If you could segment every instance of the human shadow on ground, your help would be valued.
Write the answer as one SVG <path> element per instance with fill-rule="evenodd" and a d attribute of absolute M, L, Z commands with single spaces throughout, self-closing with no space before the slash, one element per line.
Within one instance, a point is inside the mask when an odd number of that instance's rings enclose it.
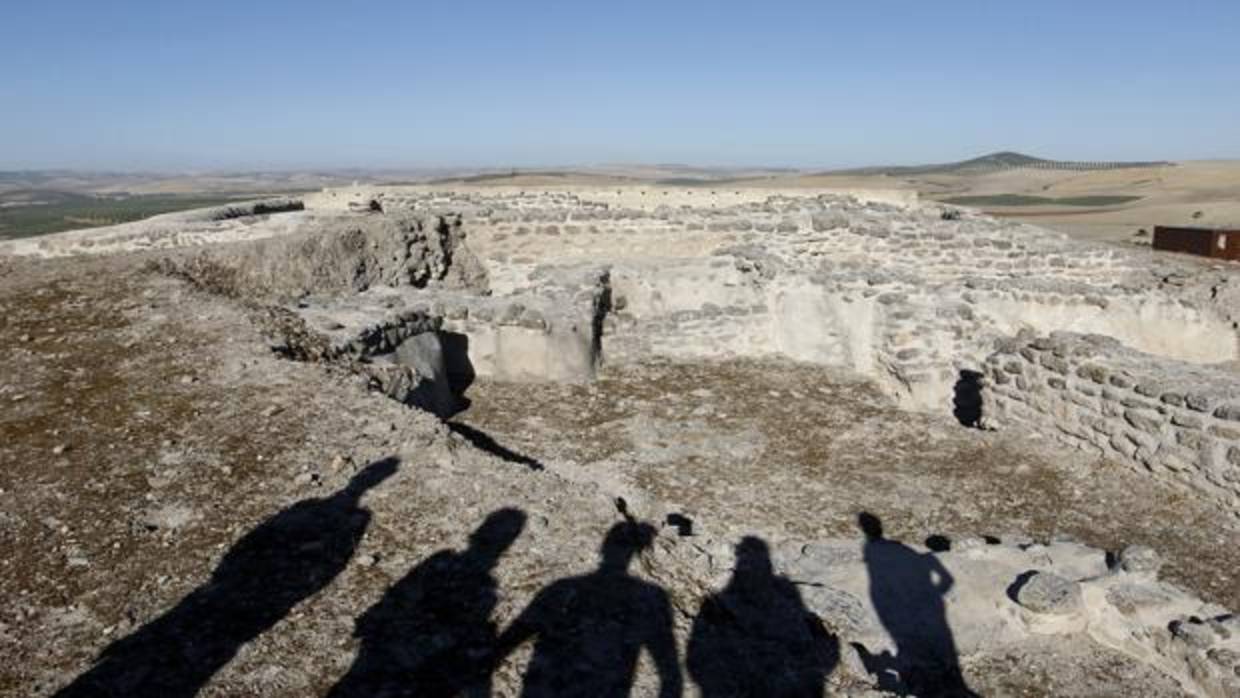
<path fill-rule="evenodd" d="M 895 654 L 885 651 L 877 655 L 870 654 L 863 646 L 856 646 L 867 670 L 878 678 L 879 688 L 901 695 L 934 696 L 976 696 L 966 684 L 962 675 L 953 634 L 947 621 L 944 596 L 954 584 L 954 579 L 933 553 L 921 553 L 899 542 L 884 538 L 881 519 L 864 511 L 857 519 L 865 536 L 864 559 L 868 572 L 871 601 L 878 616 L 896 646 Z"/>
<path fill-rule="evenodd" d="M 63 698 L 156 696 L 175 698 L 194 696 L 237 652 L 239 648 L 276 624 L 296 605 L 323 589 L 346 567 L 371 519 L 370 512 L 359 505 L 361 496 L 393 474 L 398 464 L 396 458 L 374 462 L 355 475 L 346 487 L 328 497 L 303 500 L 272 516 L 242 537 L 225 555 L 208 581 L 193 591 L 166 613 L 104 649 L 93 667 L 55 695 Z"/>
<path fill-rule="evenodd" d="M 495 566 L 522 531 L 527 516 L 519 510 L 507 508 L 492 512 L 470 537 L 469 545 L 464 551 L 441 550 L 414 567 L 358 619 L 354 635 L 362 641 L 356 658 L 347 674 L 329 691 L 329 698 L 420 696 L 434 697 L 467 696 L 487 697 L 491 695 L 489 662 L 498 630 L 490 618 L 500 596 L 492 573 Z"/>
<path fill-rule="evenodd" d="M 687 650 L 687 668 L 705 698 L 751 696 L 755 698 L 765 696 L 791 698 L 822 696 L 825 681 L 839 663 L 839 640 L 825 630 L 818 619 L 805 606 L 798 590 L 789 579 L 775 574 L 766 542 L 756 537 L 745 537 L 736 548 L 736 566 L 732 578 L 723 590 L 705 599 L 694 622 Z"/>
<path fill-rule="evenodd" d="M 533 652 L 524 677 L 522 696 L 534 698 L 549 696 L 587 696 L 591 698 L 627 697 L 632 689 L 639 652 L 647 650 L 658 674 L 660 685 L 659 697 L 670 698 L 682 694 L 682 682 L 672 624 L 672 614 L 668 596 L 662 588 L 631 575 L 628 569 L 633 559 L 653 542 L 655 531 L 649 524 L 627 521 L 613 525 L 602 542 L 600 567 L 587 574 L 555 581 L 540 592 L 499 637 L 495 661 L 499 661 L 528 639 L 535 638 Z"/>

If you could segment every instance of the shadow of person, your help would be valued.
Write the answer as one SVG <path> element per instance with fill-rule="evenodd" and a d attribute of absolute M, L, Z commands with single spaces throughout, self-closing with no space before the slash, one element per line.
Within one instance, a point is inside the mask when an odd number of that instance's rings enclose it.
<path fill-rule="evenodd" d="M 954 584 L 954 579 L 933 553 L 921 553 L 895 541 L 885 539 L 880 518 L 864 511 L 857 519 L 865 535 L 864 558 L 869 577 L 871 600 L 878 616 L 896 646 L 896 654 L 872 655 L 859 647 L 867 671 L 878 676 L 881 688 L 904 695 L 974 696 L 962 677 L 953 634 L 947 621 L 944 596 Z"/>
<path fill-rule="evenodd" d="M 537 637 L 523 683 L 522 695 L 533 698 L 548 696 L 586 696 L 600 698 L 628 695 L 633 685 L 639 652 L 645 647 L 654 663 L 660 680 L 660 697 L 681 696 L 682 684 L 672 626 L 671 607 L 666 593 L 658 586 L 629 575 L 628 568 L 633 558 L 653 542 L 655 531 L 650 524 L 631 522 L 616 523 L 607 533 L 602 546 L 600 567 L 589 574 L 558 580 L 542 590 L 500 636 L 496 660 L 501 659 L 530 637 Z"/>
<path fill-rule="evenodd" d="M 397 460 L 385 459 L 365 467 L 341 490 L 328 497 L 302 500 L 274 515 L 243 536 L 225 555 L 208 581 L 183 598 L 173 609 L 104 649 L 95 665 L 55 695 L 65 698 L 116 696 L 186 697 L 195 695 L 219 669 L 232 659 L 240 647 L 276 624 L 297 604 L 323 589 L 345 568 L 370 520 L 370 512 L 358 506 L 362 495 L 396 472 Z"/>
<path fill-rule="evenodd" d="M 701 689 L 704 698 L 732 696 L 817 697 L 822 695 L 826 679 L 839 661 L 839 640 L 824 630 L 820 622 L 805 606 L 795 585 L 786 578 L 775 575 L 766 543 L 757 537 L 745 537 L 736 548 L 736 566 L 732 578 L 722 591 L 705 599 L 694 622 L 688 646 L 687 665 L 690 675 Z"/>
<path fill-rule="evenodd" d="M 358 619 L 354 635 L 362 640 L 356 659 L 348 672 L 328 694 L 331 698 L 418 696 L 490 696 L 490 674 L 487 662 L 493 651 L 497 630 L 490 617 L 499 597 L 492 570 L 523 529 L 527 517 L 520 510 L 504 508 L 491 513 L 471 536 L 466 551 L 441 550 L 413 568 Z"/>

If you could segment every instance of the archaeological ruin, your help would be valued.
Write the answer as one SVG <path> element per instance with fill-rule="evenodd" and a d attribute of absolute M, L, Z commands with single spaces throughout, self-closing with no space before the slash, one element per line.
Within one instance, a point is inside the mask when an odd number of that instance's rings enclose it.
<path fill-rule="evenodd" d="M 401 632 L 419 634 L 428 617 L 408 617 L 393 592 L 432 583 L 408 569 L 438 548 L 456 550 L 436 564 L 491 568 L 482 615 L 500 649 L 471 655 L 459 691 L 482 682 L 504 696 L 556 679 L 606 695 L 744 695 L 728 671 L 766 676 L 754 695 L 803 695 L 806 684 L 829 695 L 1240 695 L 1240 551 L 1240 272 L 1227 263 L 1078 240 L 1043 229 L 918 200 L 907 192 L 625 187 L 571 188 L 359 186 L 0 244 L 0 272 L 34 264 L 40 288 L 68 288 L 64 309 L 101 307 L 83 286 L 126 277 L 124 350 L 83 349 L 85 360 L 157 375 L 138 360 L 150 346 L 184 364 L 159 379 L 175 390 L 221 390 L 213 407 L 165 407 L 186 430 L 233 419 L 241 432 L 297 414 L 298 438 L 272 437 L 253 453 L 273 451 L 238 487 L 217 483 L 196 499 L 189 435 L 153 437 L 139 491 L 95 481 L 82 451 L 108 449 L 105 435 L 57 454 L 92 487 L 130 492 L 90 517 L 128 518 L 136 559 L 183 551 L 200 566 L 149 574 L 122 559 L 81 551 L 83 575 L 117 574 L 143 589 L 162 573 L 172 580 L 131 611 L 121 590 L 95 600 L 90 584 L 42 601 L 29 580 L 29 614 L 3 619 L 4 646 L 31 666 L 0 676 L 0 694 L 110 695 L 143 686 L 185 696 L 208 684 L 221 694 L 376 695 L 404 661 L 411 676 L 460 661 L 415 648 L 391 657 Z M 230 501 L 256 497 L 248 522 L 315 501 L 325 526 L 369 517 L 324 585 L 287 599 L 286 608 L 219 652 L 193 680 L 144 669 L 143 643 L 179 642 L 157 624 L 200 619 L 187 600 L 213 608 L 252 526 L 228 527 Z M 36 323 L 14 306 L 6 334 L 17 362 L 48 361 Z M 667 632 L 644 632 L 579 599 L 595 593 L 623 608 L 638 595 L 639 615 L 666 619 Z M 13 374 L 0 399 L 24 411 L 42 384 L 34 367 Z M 387 480 L 347 485 L 386 454 L 403 463 Z M 510 508 L 516 528 L 487 544 L 486 515 Z M 0 517 L 16 533 L 53 514 L 13 511 Z M 215 339 L 162 345 L 177 326 Z M 600 683 L 621 654 L 620 693 Z M 126 419 L 159 420 L 138 403 L 124 407 Z M 278 482 L 267 472 L 274 460 L 299 469 Z M 222 449 L 210 472 L 241 470 Z M 53 646 L 48 665 L 34 659 L 29 642 Z M 35 280 L 9 294 L 36 304 Z M 546 617 L 576 603 L 581 618 Z M 62 360 L 85 344 L 57 343 Z M 617 650 L 606 637 L 642 637 Z M 98 265 L 134 260 L 123 274 Z"/>

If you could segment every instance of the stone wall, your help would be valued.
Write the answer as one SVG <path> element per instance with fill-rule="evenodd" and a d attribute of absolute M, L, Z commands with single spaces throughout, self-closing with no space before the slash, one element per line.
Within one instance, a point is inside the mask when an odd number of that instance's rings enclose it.
<path fill-rule="evenodd" d="M 1213 500 L 1240 516 L 1240 376 L 1227 368 L 1203 366 L 1139 353 L 1106 336 L 1055 332 L 1043 337 L 1023 335 L 1003 340 L 983 365 L 982 422 L 986 427 L 1023 426 L 1078 446 L 1089 448 Z"/>
<path fill-rule="evenodd" d="M 446 359 L 466 363 L 470 374 L 504 380 L 582 382 L 593 378 L 600 358 L 602 322 L 611 301 L 606 269 L 541 270 L 539 293 L 519 293 L 502 296 L 480 295 L 461 289 L 377 286 L 356 294 L 324 294 L 302 297 L 290 310 L 316 334 L 326 338 L 332 347 L 343 347 L 333 353 L 373 357 L 392 352 L 410 335 L 398 333 L 391 342 L 386 338 L 408 318 L 430 318 L 436 330 L 451 346 L 451 353 L 463 353 Z"/>
<path fill-rule="evenodd" d="M 996 339 L 1026 329 L 1041 333 L 1063 330 L 1111 335 L 1140 350 L 1180 360 L 1210 363 L 1238 358 L 1233 325 L 1230 274 L 1169 267 L 1143 253 L 1077 242 L 1049 231 L 969 214 L 945 220 L 934 206 L 909 208 L 834 196 L 771 196 L 731 207 L 667 206 L 632 208 L 571 193 L 498 192 L 486 197 L 461 193 L 454 199 L 408 197 L 398 205 L 416 210 L 438 206 L 469 210 L 470 245 L 483 261 L 496 294 L 524 292 L 538 287 L 527 277 L 540 261 L 561 265 L 610 263 L 616 305 L 603 337 L 606 361 L 621 362 L 657 355 L 689 359 L 773 356 L 850 369 L 871 378 L 907 408 L 949 410 L 961 370 L 978 370 Z M 398 208 L 394 198 L 384 197 L 384 208 Z"/>
<path fill-rule="evenodd" d="M 1058 233 L 962 211 L 946 217 L 941 206 L 885 203 L 874 197 L 747 190 L 599 188 L 535 191 L 507 188 L 354 187 L 309 196 L 302 211 L 218 220 L 219 211 L 183 215 L 178 233 L 159 244 L 239 237 L 249 242 L 210 246 L 194 254 L 244 295 L 353 294 L 380 287 L 401 288 L 402 304 L 443 302 L 461 309 L 443 317 L 448 331 L 466 335 L 480 373 L 500 378 L 588 380 L 600 356 L 617 364 L 657 355 L 685 359 L 777 356 L 855 371 L 873 380 L 906 408 L 949 410 L 960 372 L 979 370 L 996 339 L 1023 331 L 1098 333 L 1116 338 L 1132 348 L 1165 358 L 1208 364 L 1239 359 L 1235 329 L 1240 326 L 1240 279 L 1232 268 L 1072 240 Z M 596 308 L 602 286 L 570 290 L 555 279 L 610 267 L 611 310 Z M 120 230 L 92 234 L 116 244 Z"/>

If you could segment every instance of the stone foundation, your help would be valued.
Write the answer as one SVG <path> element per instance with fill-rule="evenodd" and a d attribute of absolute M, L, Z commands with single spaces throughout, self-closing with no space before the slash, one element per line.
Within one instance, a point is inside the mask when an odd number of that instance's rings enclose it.
<path fill-rule="evenodd" d="M 1020 425 L 1074 445 L 1097 449 L 1100 453 L 1213 500 L 1240 516 L 1240 376 L 1227 369 L 1206 367 L 1137 352 L 1106 336 L 1054 333 L 1044 337 L 1021 336 L 1003 341 L 983 365 L 982 420 L 986 426 Z"/>

